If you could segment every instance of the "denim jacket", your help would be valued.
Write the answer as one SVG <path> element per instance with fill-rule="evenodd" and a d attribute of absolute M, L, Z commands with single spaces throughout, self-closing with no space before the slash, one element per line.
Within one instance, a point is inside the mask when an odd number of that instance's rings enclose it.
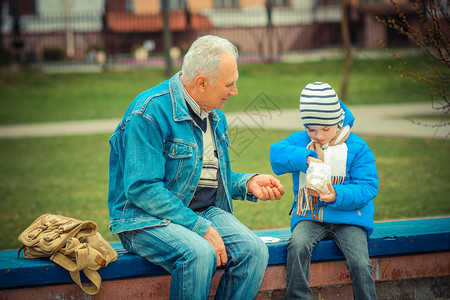
<path fill-rule="evenodd" d="M 122 120 L 109 140 L 110 150 L 109 184 L 108 205 L 110 216 L 110 230 L 112 234 L 155 226 L 163 226 L 172 222 L 183 226 L 203 236 L 212 224 L 187 207 L 196 191 L 202 167 L 202 157 L 203 153 L 202 132 L 190 115 L 182 91 L 183 90 L 179 72 L 170 79 L 138 95 L 128 108 Z M 211 125 L 216 143 L 220 167 L 219 185 L 215 202 L 215 206 L 232 213 L 232 199 L 258 201 L 254 196 L 247 197 L 246 182 L 253 174 L 234 173 L 231 169 L 228 148 L 230 143 L 225 116 L 221 110 L 213 110 L 211 120 Z"/>

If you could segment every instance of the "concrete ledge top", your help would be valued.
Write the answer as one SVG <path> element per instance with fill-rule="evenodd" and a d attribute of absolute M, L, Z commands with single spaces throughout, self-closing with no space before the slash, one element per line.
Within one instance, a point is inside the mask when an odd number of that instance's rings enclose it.
<path fill-rule="evenodd" d="M 382 222 L 376 222 L 374 232 L 369 239 L 369 253 L 371 257 L 418 253 L 445 251 L 450 250 L 450 217 L 422 219 Z M 0 251 L 0 288 L 8 288 L 65 283 L 72 282 L 68 271 L 48 259 L 26 259 L 21 255 L 18 259 L 16 250 Z M 113 279 L 140 276 L 167 274 L 166 270 L 124 250 L 120 243 L 111 243 L 119 255 L 118 260 L 99 270 L 102 279 Z M 270 255 L 269 265 L 285 264 L 287 244 L 290 236 L 290 230 L 280 230 L 260 231 L 255 233 L 266 240 Z M 312 257 L 312 261 L 328 261 L 344 258 L 333 240 L 324 240 L 315 247 Z"/>

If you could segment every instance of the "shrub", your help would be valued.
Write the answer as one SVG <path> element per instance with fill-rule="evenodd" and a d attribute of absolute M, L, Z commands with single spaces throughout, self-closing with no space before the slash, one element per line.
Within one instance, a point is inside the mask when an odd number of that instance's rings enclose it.
<path fill-rule="evenodd" d="M 2 47 L 0 47 L 0 66 L 6 66 L 11 64 L 14 60 L 14 54 L 9 50 Z"/>
<path fill-rule="evenodd" d="M 42 53 L 42 57 L 44 61 L 51 62 L 64 60 L 65 57 L 62 49 L 55 47 L 47 47 L 43 49 Z"/>

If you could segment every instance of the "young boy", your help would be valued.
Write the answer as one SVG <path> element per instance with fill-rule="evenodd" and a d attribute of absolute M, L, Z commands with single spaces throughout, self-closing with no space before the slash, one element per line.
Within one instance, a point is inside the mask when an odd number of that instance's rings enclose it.
<path fill-rule="evenodd" d="M 378 178 L 375 160 L 372 152 L 364 140 L 350 131 L 354 121 L 353 115 L 338 98 L 336 92 L 329 84 L 322 82 L 315 82 L 307 85 L 300 94 L 300 116 L 306 131 L 297 132 L 271 146 L 270 159 L 273 171 L 278 175 L 292 172 L 294 196 L 296 195 L 292 206 L 291 225 L 292 234 L 288 246 L 286 273 L 286 299 L 312 299 L 312 291 L 309 286 L 309 277 L 311 254 L 316 244 L 321 240 L 327 238 L 333 239 L 345 257 L 353 284 L 353 295 L 355 299 L 376 299 L 375 285 L 372 274 L 372 268 L 368 253 L 367 238 L 373 231 L 374 200 L 378 191 Z M 331 182 L 327 183 L 329 194 L 317 193 L 306 187 L 306 172 L 311 162 L 325 163 L 331 167 Z"/>

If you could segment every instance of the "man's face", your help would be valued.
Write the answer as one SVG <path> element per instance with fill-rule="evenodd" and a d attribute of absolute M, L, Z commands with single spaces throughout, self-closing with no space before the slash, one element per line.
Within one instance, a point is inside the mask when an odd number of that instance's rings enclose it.
<path fill-rule="evenodd" d="M 238 79 L 238 73 L 237 64 L 235 59 L 232 55 L 227 53 L 222 56 L 221 62 L 219 67 L 218 76 L 214 83 L 208 79 L 202 98 L 202 102 L 198 103 L 201 108 L 212 110 L 213 109 L 221 109 L 226 101 L 231 95 L 236 96 L 238 93 L 236 83 Z"/>

